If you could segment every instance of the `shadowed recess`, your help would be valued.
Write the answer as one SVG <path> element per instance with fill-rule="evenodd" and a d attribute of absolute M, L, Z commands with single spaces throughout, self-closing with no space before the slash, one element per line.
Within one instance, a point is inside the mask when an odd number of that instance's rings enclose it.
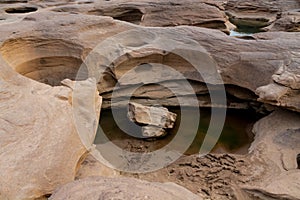
<path fill-rule="evenodd" d="M 81 58 L 82 52 L 82 47 L 71 42 L 55 39 L 46 40 L 38 38 L 18 38 L 20 39 L 8 40 L 0 47 L 0 52 L 5 61 L 17 72 L 22 75 L 37 81 L 54 86 L 61 85 L 61 81 L 65 79 L 78 80 L 84 80 L 88 78 L 88 71 Z"/>
<path fill-rule="evenodd" d="M 6 13 L 13 14 L 20 14 L 34 12 L 38 10 L 38 8 L 34 7 L 18 7 L 14 8 L 9 8 L 5 10 Z"/>

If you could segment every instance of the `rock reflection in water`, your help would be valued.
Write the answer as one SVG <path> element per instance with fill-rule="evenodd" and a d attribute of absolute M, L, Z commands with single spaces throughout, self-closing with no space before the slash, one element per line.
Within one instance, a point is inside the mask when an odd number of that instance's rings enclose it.
<path fill-rule="evenodd" d="M 121 124 L 123 131 L 119 128 L 114 120 L 111 110 L 103 110 L 101 114 L 100 126 L 107 137 L 116 145 L 125 150 L 136 152 L 150 152 L 161 148 L 170 143 L 177 133 L 179 126 L 182 122 L 187 123 L 192 122 L 194 113 L 198 109 L 188 108 L 182 108 L 187 109 L 190 115 L 181 120 L 180 109 L 178 108 L 169 108 L 169 110 L 178 114 L 178 117 L 174 128 L 169 131 L 168 135 L 163 138 L 155 140 L 144 140 L 137 138 L 141 133 L 141 129 L 137 128 L 127 117 L 127 109 L 119 109 L 118 114 L 121 119 Z M 246 154 L 250 145 L 253 140 L 253 135 L 251 131 L 253 123 L 258 119 L 257 115 L 253 112 L 245 110 L 228 110 L 224 127 L 221 135 L 212 152 L 218 153 L 225 152 L 241 154 Z M 184 127 L 185 132 L 184 133 L 185 138 L 195 137 L 194 141 L 185 153 L 186 155 L 197 154 L 199 151 L 209 125 L 210 119 L 210 109 L 201 109 L 200 114 L 201 117 L 197 133 L 187 127 Z M 95 144 L 99 144 L 103 141 L 98 133 L 95 140 Z M 177 144 L 179 150 L 181 144 Z M 136 138 L 131 136 L 136 134 Z M 176 151 L 176 146 L 172 146 Z"/>

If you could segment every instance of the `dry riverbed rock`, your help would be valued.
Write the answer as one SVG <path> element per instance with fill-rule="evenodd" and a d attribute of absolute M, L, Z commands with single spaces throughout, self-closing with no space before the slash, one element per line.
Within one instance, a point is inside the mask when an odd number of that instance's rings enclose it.
<path fill-rule="evenodd" d="M 269 101 L 261 96 L 260 100 L 264 103 L 281 106 L 296 111 L 300 111 L 300 105 L 296 102 L 299 97 L 298 82 L 299 71 L 297 67 L 299 62 L 299 33 L 272 32 L 256 34 L 248 40 L 231 37 L 219 31 L 215 30 L 189 26 L 184 26 L 168 28 L 146 28 L 115 20 L 109 17 L 69 13 L 65 12 L 61 13 L 42 10 L 35 13 L 29 14 L 21 21 L 11 22 L 11 26 L 2 25 L 2 33 L 0 39 L 3 43 L 0 49 L 1 54 L 6 62 L 17 72 L 32 79 L 52 85 L 59 85 L 64 78 L 83 80 L 90 76 L 96 76 L 101 69 L 105 71 L 103 78 L 98 81 L 98 89 L 103 98 L 103 108 L 128 105 L 122 99 L 128 96 L 130 89 L 139 86 L 132 96 L 132 101 L 146 105 L 178 106 L 177 95 L 183 99 L 180 105 L 185 106 L 191 106 L 191 95 L 197 95 L 198 103 L 201 107 L 212 107 L 210 100 L 208 88 L 205 82 L 215 85 L 213 79 L 218 72 L 221 76 L 226 88 L 230 87 L 227 104 L 228 108 L 237 108 L 246 109 L 255 105 L 256 109 L 262 105 L 256 101 L 258 97 L 255 93 L 259 87 L 275 83 L 289 87 L 286 95 L 277 94 L 274 96 L 281 96 L 279 102 Z M 121 46 L 117 46 L 114 52 L 121 52 L 126 53 L 111 64 L 101 59 L 95 60 L 95 65 L 90 66 L 82 65 L 83 61 L 95 47 L 106 39 L 124 31 L 129 31 L 135 29 L 135 36 L 124 39 Z M 200 48 L 201 59 L 213 63 L 210 69 L 204 65 L 200 67 L 202 75 L 206 77 L 205 81 L 186 60 L 172 52 L 163 52 L 162 46 L 170 44 L 176 44 L 174 48 L 178 46 Z M 175 74 L 167 68 L 163 68 L 163 77 L 156 66 L 141 64 L 155 61 L 173 68 L 177 73 L 184 76 L 186 80 Z M 114 48 L 111 42 L 103 48 L 104 54 Z M 117 101 L 110 102 L 113 90 Z M 216 85 L 212 90 L 218 90 L 223 88 Z M 120 85 L 116 86 L 116 80 L 120 80 Z M 76 76 L 81 66 L 80 76 Z M 152 77 L 158 77 L 154 80 L 148 79 Z M 178 91 L 175 97 L 173 91 Z M 97 57 L 97 53 L 91 56 Z M 135 66 L 138 70 L 132 70 Z M 120 79 L 126 74 L 126 78 Z M 187 86 L 192 87 L 189 91 Z M 216 68 L 215 72 L 210 70 Z"/>
<path fill-rule="evenodd" d="M 210 154 L 202 156 L 197 155 L 183 156 L 175 162 L 163 169 L 154 172 L 143 174 L 131 174 L 123 173 L 123 175 L 142 179 L 149 181 L 169 182 L 173 182 L 185 187 L 199 196 L 205 199 L 215 199 L 220 200 L 235 199 L 250 200 L 255 199 L 259 200 L 274 199 L 281 199 L 294 200 L 300 198 L 299 187 L 299 178 L 300 172 L 297 165 L 297 156 L 300 151 L 299 141 L 300 127 L 300 114 L 288 111 L 278 110 L 257 122 L 254 127 L 255 139 L 247 155 L 227 154 Z"/>
<path fill-rule="evenodd" d="M 225 4 L 225 8 L 226 12 L 229 17 L 230 21 L 237 26 L 241 26 L 261 28 L 265 31 L 299 31 L 299 11 L 300 5 L 299 1 L 295 0 L 279 0 L 275 1 L 271 0 L 257 0 L 253 1 L 237 0 L 228 0 Z"/>
<path fill-rule="evenodd" d="M 115 19 L 143 26 L 162 27 L 186 25 L 218 29 L 228 33 L 231 25 L 226 16 L 222 4 L 216 1 L 210 0 L 190 0 L 183 2 L 179 0 L 162 0 L 158 1 L 144 0 L 137 1 L 127 0 L 120 0 L 116 1 L 94 1 L 87 4 L 75 4 L 61 5 L 54 8 L 51 10 L 58 12 L 66 12 L 83 13 L 91 15 L 104 16 L 109 16 Z"/>
<path fill-rule="evenodd" d="M 189 1 L 189 3 L 176 1 L 162 1 L 154 3 L 148 1 L 72 1 L 7 0 L 1 1 L 0 36 L 0 52 L 3 59 L 0 64 L 0 199 L 29 199 L 42 198 L 52 193 L 55 188 L 79 178 L 96 175 L 119 176 L 116 172 L 106 168 L 89 156 L 79 165 L 89 151 L 85 147 L 91 145 L 97 124 L 101 101 L 92 78 L 105 68 L 104 76 L 97 83 L 97 89 L 104 98 L 103 108 L 126 105 L 123 97 L 128 97 L 130 89 L 139 87 L 132 96 L 132 101 L 147 105 L 179 106 L 176 96 L 183 97 L 182 106 L 191 105 L 191 96 L 196 94 L 199 106 L 204 107 L 218 106 L 210 102 L 208 84 L 215 91 L 223 89 L 215 80 L 215 75 L 220 75 L 225 86 L 229 108 L 258 109 L 265 104 L 292 110 L 296 112 L 278 110 L 255 124 L 255 141 L 251 147 L 249 155 L 210 154 L 202 157 L 192 156 L 183 157 L 168 167 L 156 172 L 148 174 L 131 175 L 151 181 L 176 182 L 205 198 L 220 199 L 234 198 L 239 199 L 299 199 L 299 171 L 297 164 L 297 156 L 299 152 L 299 134 L 300 90 L 299 66 L 300 60 L 300 33 L 274 32 L 261 33 L 239 38 L 231 37 L 218 30 L 196 27 L 201 26 L 224 30 L 227 19 L 220 1 Z M 224 9 L 241 21 L 255 23 L 259 27 L 269 25 L 270 30 L 284 30 L 292 24 L 291 31 L 298 30 L 298 14 L 299 1 L 294 0 L 266 1 L 250 1 L 230 0 Z M 92 197 L 111 195 L 112 187 L 124 197 L 130 199 L 134 193 L 126 194 L 127 188 L 137 188 L 138 194 L 151 197 L 164 196 L 174 199 L 174 195 L 164 189 L 167 184 L 155 184 L 122 179 L 91 178 L 71 183 L 57 190 L 52 198 L 63 198 L 67 195 L 85 199 L 89 190 L 84 184 L 96 183 L 95 190 L 90 190 Z M 115 60 L 101 57 L 91 66 L 83 61 L 90 55 L 97 57 L 92 51 L 95 47 L 106 39 L 129 30 L 135 30 L 136 34 L 119 42 L 115 51 L 109 51 L 115 47 L 111 41 L 104 46 L 104 52 L 110 55 L 121 52 L 122 56 Z M 171 47 L 178 50 L 182 47 L 198 47 L 196 57 L 204 65 L 200 65 L 201 77 L 191 64 L 174 52 L 164 51 L 162 47 Z M 78 133 L 77 121 L 87 128 L 83 143 Z M 183 191 L 176 186 L 175 197 L 184 194 L 184 199 L 188 199 L 189 192 Z M 154 62 L 172 67 L 175 71 L 146 64 Z M 79 120 L 73 117 L 72 106 L 75 102 L 78 106 Z M 74 102 L 73 90 L 83 88 L 78 94 L 81 100 Z M 85 104 L 96 105 L 93 111 L 85 109 Z M 113 90 L 117 101 L 110 104 Z M 147 119 L 156 125 L 159 118 Z M 186 8 L 197 10 L 188 15 Z M 154 82 L 146 74 L 151 74 L 156 78 Z M 154 131 L 148 131 L 146 135 L 156 135 Z M 166 127 L 175 122 L 167 122 L 162 128 Z M 140 184 L 148 187 L 138 188 Z M 172 93 L 179 90 L 179 95 Z M 77 186 L 84 191 L 77 191 Z M 178 77 L 174 71 L 182 75 Z M 188 90 L 187 84 L 193 89 Z M 92 93 L 93 98 L 87 98 Z M 153 28 L 147 26 L 159 26 Z"/>
<path fill-rule="evenodd" d="M 273 198 L 278 199 L 300 199 L 299 185 L 300 181 L 300 172 L 297 165 L 297 156 L 300 151 L 300 114 L 288 111 L 278 110 L 256 123 L 253 130 L 255 134 L 255 139 L 250 148 L 250 154 L 253 157 L 260 158 L 261 161 L 265 163 L 266 170 L 262 175 L 260 181 L 254 182 L 246 186 L 242 187 L 247 193 L 257 196 L 263 199 Z"/>
<path fill-rule="evenodd" d="M 55 188 L 70 181 L 74 180 L 78 166 L 87 151 L 79 136 L 75 118 L 73 115 L 72 101 L 74 88 L 65 86 L 53 87 L 39 83 L 19 75 L 2 61 L 0 64 L 1 73 L 0 74 L 0 158 L 0 199 L 35 199 L 52 193 Z M 84 112 L 77 116 L 80 119 L 90 119 L 86 126 L 86 134 L 95 136 L 96 127 L 93 125 L 98 122 L 99 112 L 100 114 L 101 99 L 98 95 L 94 80 L 89 79 L 78 84 L 76 90 L 80 90 L 83 84 L 92 89 L 89 94 L 91 99 L 85 98 L 87 102 L 92 102 L 95 106 L 95 111 L 90 113 Z M 88 93 L 85 89 L 83 93 Z"/>
<path fill-rule="evenodd" d="M 142 200 L 140 199 L 155 200 L 159 199 L 170 200 L 183 200 L 187 199 L 192 200 L 200 200 L 201 198 L 184 188 L 173 183 L 153 183 L 136 179 L 128 178 L 114 178 L 92 177 L 87 178 L 79 180 L 68 184 L 63 186 L 56 190 L 54 194 L 50 198 L 50 200 L 83 200 L 87 199 L 91 200 L 108 199 L 136 200 Z"/>

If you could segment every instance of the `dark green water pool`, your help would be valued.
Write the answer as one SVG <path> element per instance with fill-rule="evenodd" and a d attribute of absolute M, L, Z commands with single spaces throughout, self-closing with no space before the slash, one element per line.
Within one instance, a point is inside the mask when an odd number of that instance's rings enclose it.
<path fill-rule="evenodd" d="M 181 119 L 181 111 L 177 108 L 169 108 L 169 110 L 178 114 L 176 123 L 174 128 L 169 131 L 167 136 L 160 139 L 150 141 L 138 138 L 135 138 L 141 135 L 141 129 L 136 127 L 133 123 L 128 120 L 127 115 L 127 109 L 118 109 L 117 113 L 123 130 L 119 128 L 114 119 L 111 110 L 105 110 L 101 112 L 100 126 L 107 137 L 116 145 L 125 150 L 137 152 L 150 152 L 161 148 L 170 143 L 178 132 L 178 129 L 182 122 L 186 126 L 180 129 L 184 131 L 182 141 L 177 143 L 178 147 L 185 143 L 183 140 L 194 138 L 193 142 L 185 152 L 186 155 L 197 154 L 199 151 L 202 143 L 207 131 L 210 121 L 211 114 L 210 113 L 210 109 L 201 109 L 200 114 L 200 123 L 198 120 L 198 130 L 191 130 L 189 123 L 195 122 L 194 116 L 196 115 L 197 109 L 189 108 L 182 108 L 190 114 Z M 227 112 L 225 124 L 222 132 L 217 144 L 213 147 L 213 152 L 224 152 L 242 154 L 246 154 L 249 146 L 253 140 L 253 135 L 251 131 L 253 125 L 258 119 L 256 113 L 246 110 L 228 110 Z M 99 144 L 103 141 L 97 133 L 95 144 Z"/>

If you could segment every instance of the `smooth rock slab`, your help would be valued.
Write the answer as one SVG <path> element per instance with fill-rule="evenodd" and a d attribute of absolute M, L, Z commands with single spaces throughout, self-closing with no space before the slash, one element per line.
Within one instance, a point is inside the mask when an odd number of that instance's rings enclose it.
<path fill-rule="evenodd" d="M 0 200 L 23 200 L 36 199 L 52 193 L 55 188 L 68 182 L 73 181 L 79 164 L 81 160 L 87 152 L 79 136 L 72 107 L 73 99 L 73 88 L 64 86 L 57 87 L 53 87 L 33 81 L 27 78 L 23 77 L 12 71 L 10 67 L 1 62 L 0 65 L 0 163 Z M 91 99 L 87 98 L 84 101 L 93 103 L 95 110 L 94 112 L 81 112 L 77 119 L 90 119 L 86 124 L 85 134 L 92 135 L 96 133 L 96 128 L 93 123 L 97 124 L 100 111 L 101 100 L 96 89 L 95 81 L 90 78 L 77 86 L 78 91 L 83 84 L 92 88 Z M 81 94 L 87 93 L 85 89 Z"/>
<path fill-rule="evenodd" d="M 160 199 L 169 200 L 187 200 L 185 199 L 194 200 L 201 198 L 186 189 L 176 184 L 172 183 L 154 183 L 143 181 L 137 179 L 125 178 L 114 178 L 92 177 L 72 182 L 56 190 L 56 191 L 50 198 L 50 200 L 101 200 L 117 199 L 128 200 L 156 200 Z"/>

